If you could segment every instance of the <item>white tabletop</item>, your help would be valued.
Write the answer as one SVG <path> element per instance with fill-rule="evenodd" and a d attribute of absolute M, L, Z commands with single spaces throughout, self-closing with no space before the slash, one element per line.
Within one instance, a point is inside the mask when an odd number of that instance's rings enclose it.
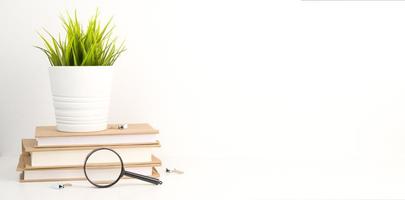
<path fill-rule="evenodd" d="M 255 158 L 165 158 L 166 166 L 176 164 L 176 167 L 185 171 L 184 175 L 165 174 L 161 168 L 163 184 L 159 186 L 121 183 L 106 189 L 97 189 L 85 182 L 71 182 L 74 186 L 59 190 L 49 188 L 53 183 L 19 183 L 15 169 L 17 158 L 3 155 L 0 159 L 0 187 L 3 195 L 11 199 L 37 199 L 45 200 L 50 199 L 54 200 L 71 199 L 138 199 L 174 199 L 178 200 L 185 199 L 296 199 L 390 199 L 405 198 L 405 163 L 390 161 L 381 162 L 351 161 L 278 161 Z"/>

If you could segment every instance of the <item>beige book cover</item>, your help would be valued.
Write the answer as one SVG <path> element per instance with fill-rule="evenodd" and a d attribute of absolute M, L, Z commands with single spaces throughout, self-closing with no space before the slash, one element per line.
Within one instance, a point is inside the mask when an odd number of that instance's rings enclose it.
<path fill-rule="evenodd" d="M 19 177 L 19 181 L 23 183 L 28 182 L 54 182 L 71 181 L 86 181 L 86 179 L 84 178 L 72 178 L 54 179 L 43 179 L 29 180 L 25 180 L 24 177 L 24 172 L 25 171 L 21 172 Z M 152 177 L 159 178 L 160 176 L 160 175 L 154 166 L 152 169 Z M 137 179 L 133 179 L 125 177 L 121 178 L 124 179 L 121 181 L 132 180 L 137 181 Z M 144 183 L 143 181 L 142 183 Z"/>
<path fill-rule="evenodd" d="M 63 132 L 57 131 L 55 126 L 41 126 L 36 128 L 35 135 L 36 138 L 47 137 L 59 137 L 80 136 L 84 136 L 107 135 L 122 135 L 145 134 L 158 134 L 159 132 L 158 130 L 153 128 L 153 127 L 146 123 L 139 123 L 137 124 L 128 124 L 128 128 L 124 129 L 120 129 L 116 128 L 119 124 L 109 124 L 108 126 L 109 128 L 105 130 L 101 131 L 93 132 Z"/>
<path fill-rule="evenodd" d="M 20 182 L 44 182 L 67 181 L 80 181 L 87 180 L 83 177 L 79 178 L 76 176 L 75 178 L 71 178 L 64 176 L 67 178 L 39 178 L 28 180 L 24 178 L 25 174 L 31 171 L 45 171 L 50 170 L 54 171 L 57 170 L 62 172 L 67 171 L 77 170 L 81 170 L 84 166 L 74 166 L 58 167 L 36 168 L 31 167 L 29 163 L 29 155 L 23 152 L 20 156 L 19 162 L 16 170 L 21 172 L 19 179 Z M 153 162 L 149 163 L 131 163 L 125 164 L 125 168 L 129 169 L 138 168 L 142 168 L 144 169 L 150 167 L 152 168 L 152 177 L 158 177 L 160 176 L 158 172 L 155 167 L 161 166 L 161 161 L 157 157 L 153 157 Z M 119 167 L 115 165 L 100 165 L 95 168 L 100 169 L 106 169 Z"/>
<path fill-rule="evenodd" d="M 54 151 L 61 151 L 82 150 L 89 150 L 94 149 L 100 147 L 100 145 L 84 146 L 77 146 L 71 147 L 73 146 L 55 147 L 37 147 L 35 139 L 22 139 L 22 152 L 33 152 Z M 115 149 L 126 148 L 154 148 L 159 147 L 161 146 L 159 141 L 154 142 L 156 143 L 146 144 L 132 144 L 112 145 L 102 145 L 103 147 Z"/>
<path fill-rule="evenodd" d="M 41 167 L 45 168 L 49 166 L 60 166 L 60 167 L 81 165 L 86 155 L 94 149 L 99 148 L 96 146 L 68 147 L 35 147 L 35 139 L 22 139 L 22 154 L 28 154 L 31 166 L 36 167 Z M 134 145 L 126 145 L 102 146 L 113 149 L 119 153 L 124 161 L 125 164 L 130 163 L 147 163 L 154 162 L 153 149 L 160 146 L 159 141 L 154 144 Z M 107 157 L 104 159 L 110 159 L 106 154 Z"/>
<path fill-rule="evenodd" d="M 31 161 L 30 156 L 28 153 L 24 152 L 20 155 L 16 171 L 32 170 L 57 169 L 80 169 L 84 167 L 81 165 L 75 165 L 55 166 L 44 166 L 34 167 L 31 165 Z M 126 162 L 125 167 L 157 167 L 161 166 L 161 161 L 158 157 L 154 156 L 152 156 L 152 160 L 151 162 L 137 163 L 127 163 Z M 99 165 L 98 168 L 102 168 L 105 167 L 107 168 L 111 166 L 109 165 Z"/>

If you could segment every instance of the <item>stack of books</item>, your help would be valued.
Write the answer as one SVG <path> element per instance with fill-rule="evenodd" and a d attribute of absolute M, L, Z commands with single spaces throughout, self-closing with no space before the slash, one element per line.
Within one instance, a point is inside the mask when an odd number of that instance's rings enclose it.
<path fill-rule="evenodd" d="M 149 176 L 160 177 L 155 167 L 162 165 L 160 159 L 153 155 L 154 149 L 161 147 L 157 138 L 159 132 L 148 124 L 129 124 L 126 129 L 118 129 L 116 125 L 109 125 L 109 129 L 97 132 L 70 133 L 66 132 L 58 132 L 54 126 L 49 126 L 37 127 L 35 133 L 35 139 L 22 139 L 22 151 L 17 168 L 17 171 L 21 172 L 20 179 L 21 182 L 58 181 L 63 181 L 86 180 L 83 168 L 84 162 L 86 157 L 92 150 L 103 147 L 109 148 L 114 150 L 121 156 L 126 170 Z M 108 173 L 108 169 L 114 170 L 117 166 L 108 166 L 108 159 L 104 163 L 100 162 L 100 169 L 103 169 L 103 173 Z"/>

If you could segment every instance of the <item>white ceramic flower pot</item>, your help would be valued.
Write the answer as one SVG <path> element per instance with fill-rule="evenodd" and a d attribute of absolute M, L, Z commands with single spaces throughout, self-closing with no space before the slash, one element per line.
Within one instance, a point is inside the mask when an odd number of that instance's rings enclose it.
<path fill-rule="evenodd" d="M 111 92 L 113 73 L 113 66 L 87 66 L 83 67 L 71 66 L 53 66 L 49 68 L 50 79 L 56 118 L 56 127 L 58 131 L 69 132 L 85 132 L 106 130 L 107 126 L 108 116 Z"/>

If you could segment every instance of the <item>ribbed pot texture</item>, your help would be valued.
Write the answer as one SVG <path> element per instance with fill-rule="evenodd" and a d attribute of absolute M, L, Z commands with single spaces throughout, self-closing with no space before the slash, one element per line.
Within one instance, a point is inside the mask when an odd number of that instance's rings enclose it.
<path fill-rule="evenodd" d="M 56 127 L 58 131 L 69 132 L 85 132 L 106 130 L 107 126 L 113 74 L 113 66 L 87 66 L 83 67 L 71 66 L 52 66 L 49 69 L 51 87 L 56 119 Z"/>

